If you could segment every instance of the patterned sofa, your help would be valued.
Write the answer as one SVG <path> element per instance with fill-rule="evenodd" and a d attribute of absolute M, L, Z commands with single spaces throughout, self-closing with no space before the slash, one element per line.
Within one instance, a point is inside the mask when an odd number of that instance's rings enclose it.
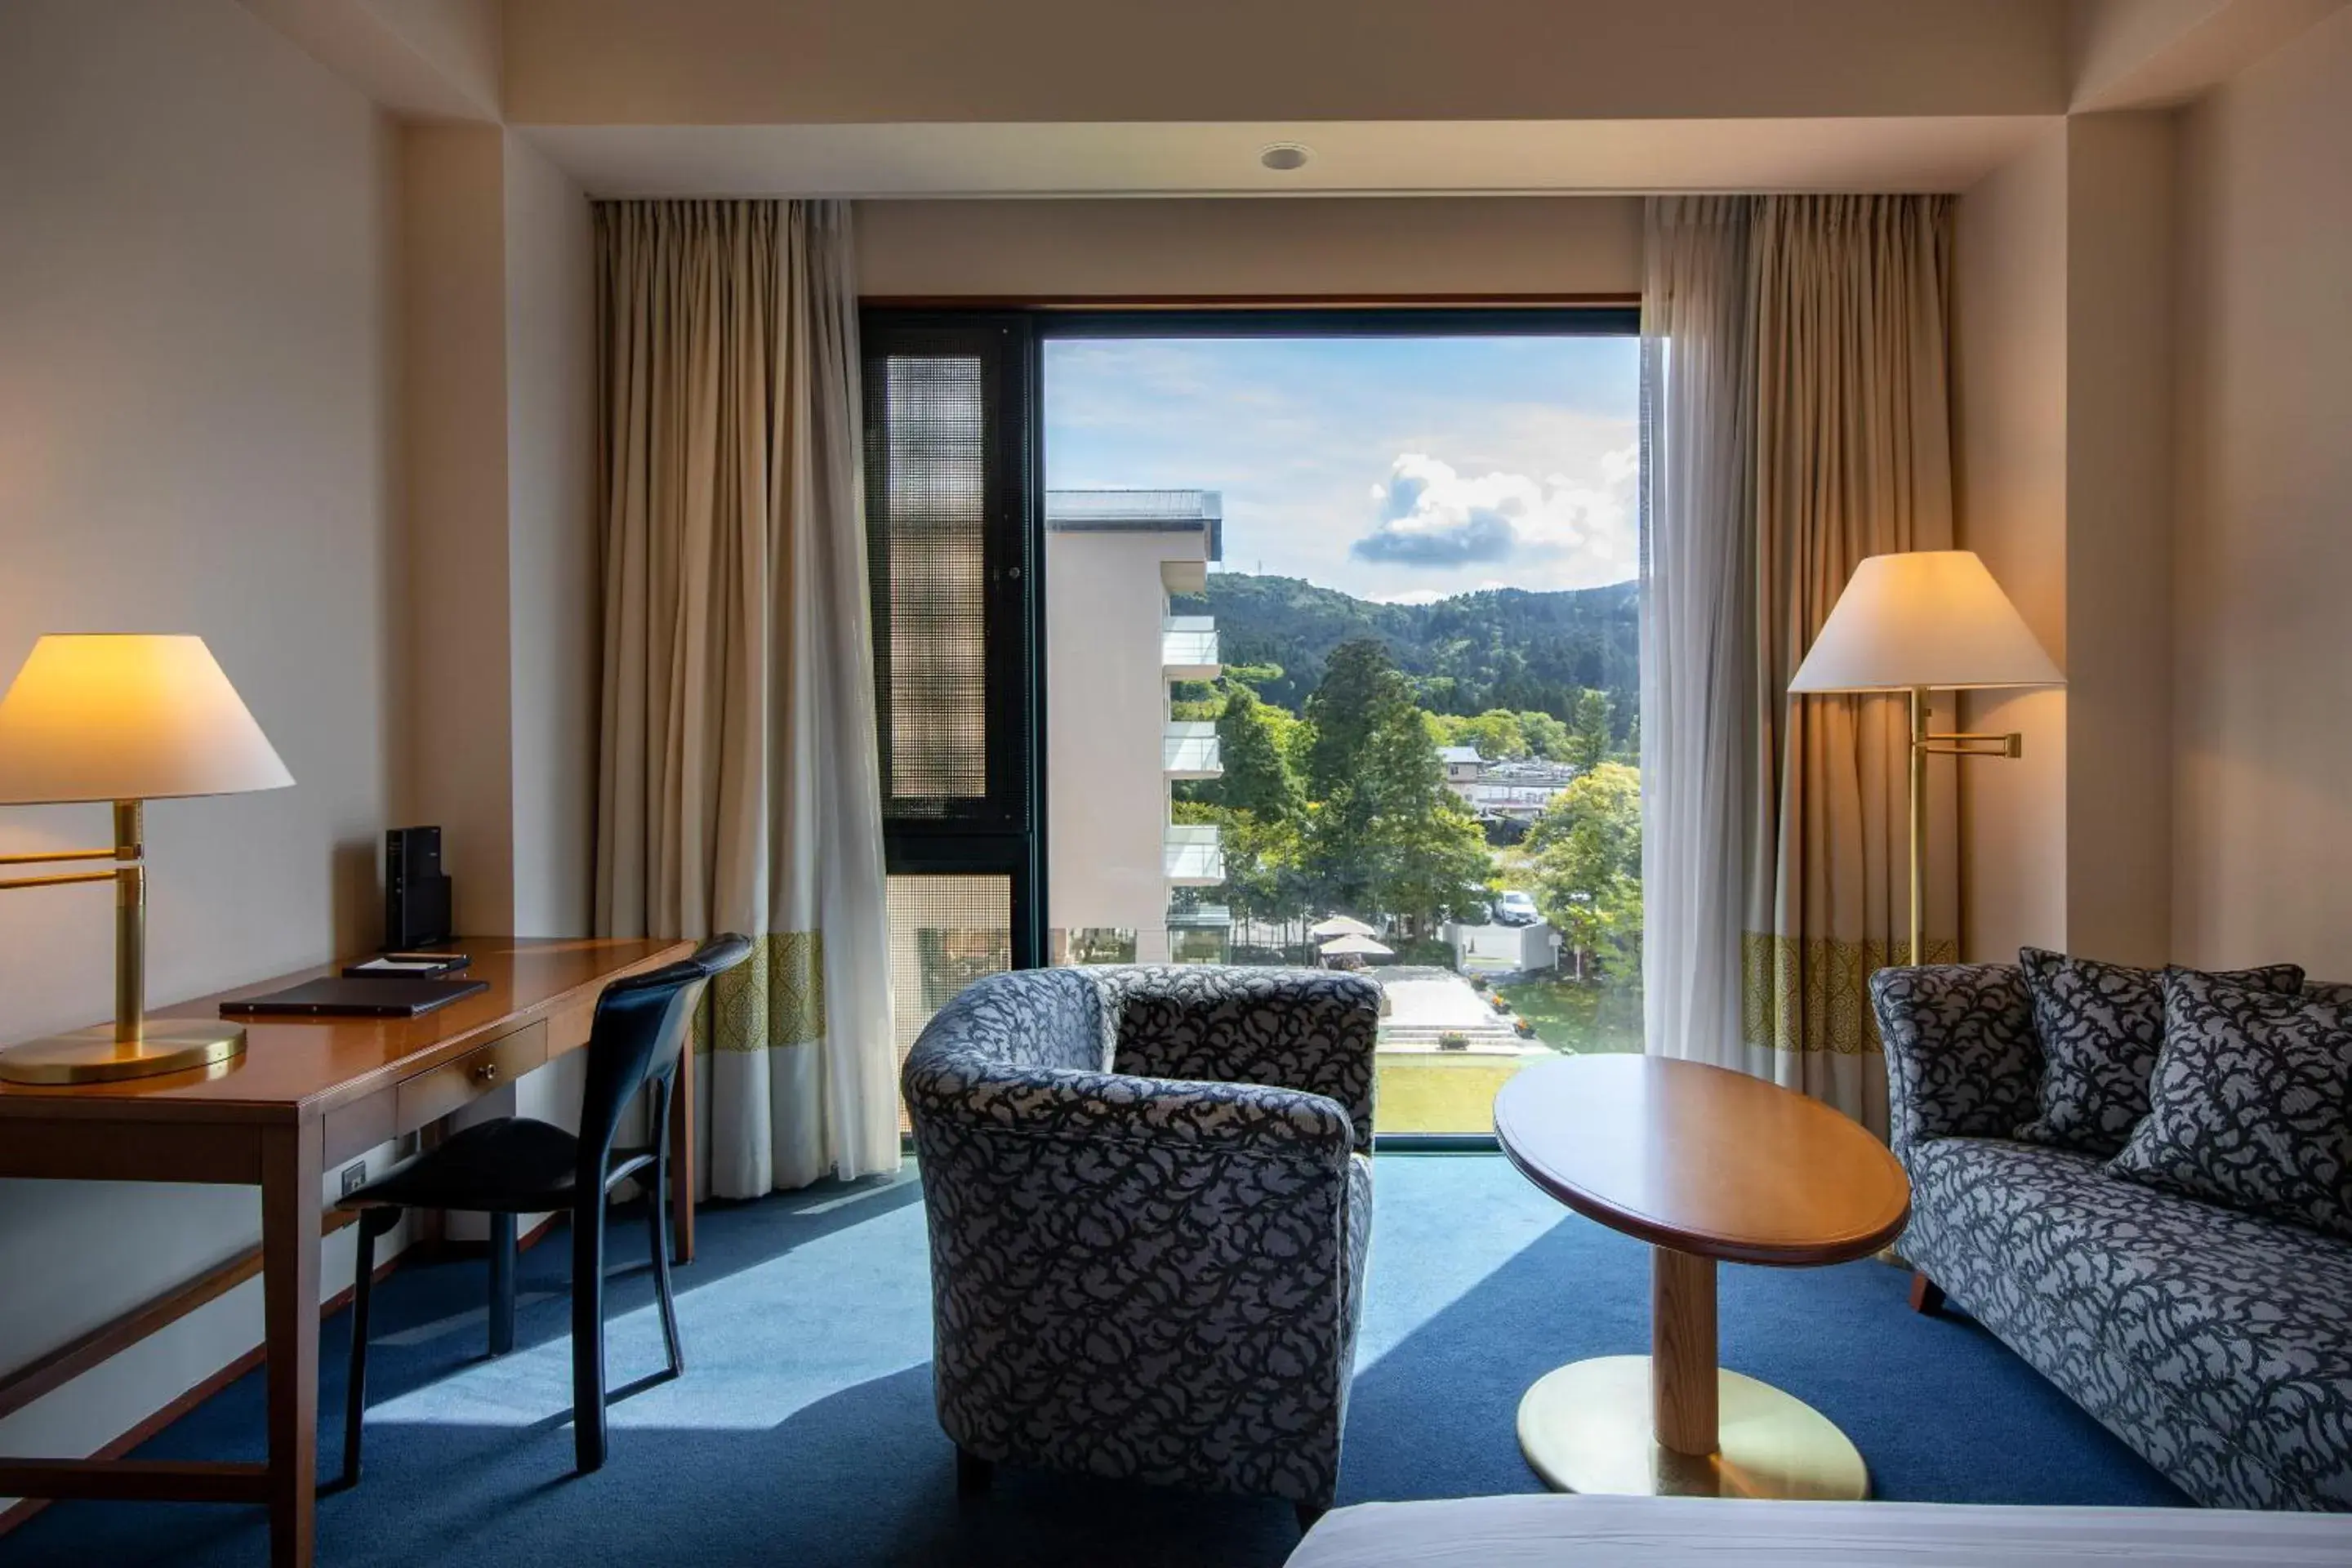
<path fill-rule="evenodd" d="M 2352 1510 L 2352 1245 L 2109 1176 L 2099 1159 L 2011 1140 L 2010 1133 L 2034 1116 L 2041 1062 L 2027 989 L 2017 968 L 1994 965 L 1881 970 L 1871 982 L 1890 1075 L 1893 1146 L 1914 1184 L 1913 1218 L 1899 1248 L 1927 1281 L 1927 1307 L 1943 1291 L 2203 1505 L 2251 1509 Z M 2352 985 L 2305 988 L 2330 1000 L 2352 1001 Z"/>
<path fill-rule="evenodd" d="M 1041 970 L 994 975 L 974 984 L 936 1016 L 916 1043 L 902 1075 L 927 1203 L 934 1297 L 936 1405 L 967 1491 L 984 1487 L 998 1460 L 1176 1487 L 1282 1497 L 1311 1518 L 1333 1499 L 1369 1240 L 1377 985 L 1358 976 L 1312 971 L 1134 966 Z"/>

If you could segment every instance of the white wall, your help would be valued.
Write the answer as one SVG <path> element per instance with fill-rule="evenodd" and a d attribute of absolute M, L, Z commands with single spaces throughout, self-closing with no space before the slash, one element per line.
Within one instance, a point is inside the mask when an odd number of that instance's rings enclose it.
<path fill-rule="evenodd" d="M 579 187 L 523 142 L 510 134 L 504 137 L 509 570 L 511 697 L 513 930 L 518 935 L 588 935 L 592 922 L 599 664 L 599 531 L 593 507 L 595 448 L 594 254 L 590 206 Z"/>
<path fill-rule="evenodd" d="M 12 672 L 39 632 L 69 629 L 173 629 L 203 634 L 296 776 L 292 790 L 151 807 L 150 988 L 157 1005 L 324 959 L 373 940 L 378 921 L 375 846 L 387 816 L 400 680 L 393 132 L 371 104 L 229 0 L 11 0 L 0 16 L 0 665 Z M 259 1234 L 253 1190 L 0 1183 L 0 1365 L 16 1366 L 246 1248 Z M 250 1285 L 0 1426 L 0 1450 L 79 1452 L 111 1437 L 259 1340 L 258 1299 Z M 96 1021 L 110 1005 L 110 894 L 100 887 L 0 893 L 0 1039 Z M 0 809 L 0 847 L 53 847 L 106 837 L 103 808 Z M 348 1282 L 348 1252 L 331 1247 L 323 1276 L 331 1289 Z"/>
<path fill-rule="evenodd" d="M 2136 112 L 2077 115 L 2068 121 L 2066 422 L 2067 937 L 2069 950 L 2126 963 L 2158 966 L 2170 959 L 2170 647 L 2172 153 L 2169 114 Z"/>
<path fill-rule="evenodd" d="M 2171 500 L 2170 119 L 2164 113 L 2078 114 L 1962 196 L 1957 251 L 1958 470 L 1960 542 L 1979 552 L 2069 678 L 2063 692 L 1975 695 L 1961 706 L 1969 730 L 2023 733 L 2022 759 L 1972 761 L 1962 766 L 1964 952 L 1979 961 L 2004 961 L 2028 942 L 2133 963 L 2160 964 L 2168 959 L 2171 833 L 2169 643 Z"/>
<path fill-rule="evenodd" d="M 593 509 L 594 447 L 593 251 L 588 203 L 577 186 L 519 138 L 486 125 L 414 125 L 403 132 L 407 542 L 414 677 L 407 710 L 405 818 L 441 824 L 460 931 L 583 936 L 590 924 L 596 699 L 597 538 Z"/>
<path fill-rule="evenodd" d="M 441 826 L 445 866 L 452 878 L 455 920 L 459 931 L 505 932 L 514 931 L 514 821 L 509 517 L 509 477 L 505 172 L 502 132 L 491 126 L 409 125 L 401 132 L 406 511 L 404 529 L 409 584 L 411 662 L 401 820 Z"/>
<path fill-rule="evenodd" d="M 2293 959 L 2323 977 L 2352 978 L 2352 12 L 2342 13 L 2239 77 L 2186 116 L 2182 128 L 2179 527 L 2176 570 L 2174 947 L 2182 960 L 2213 964 Z"/>
<path fill-rule="evenodd" d="M 1959 544 L 1978 552 L 2051 655 L 2063 667 L 2066 658 L 2066 266 L 2067 138 L 2055 125 L 2032 149 L 1963 195 L 1957 218 L 1955 313 L 1955 464 Z M 2024 752 L 2018 761 L 1972 761 L 1961 767 L 1963 956 L 1977 962 L 2011 961 L 2021 944 L 2063 949 L 2066 940 L 2066 694 L 2049 692 L 1974 695 L 1962 703 L 1961 720 L 1971 731 L 2021 731 Z"/>
<path fill-rule="evenodd" d="M 1636 294 L 1641 288 L 1641 202 L 1633 197 L 1610 197 L 919 201 L 866 201 L 856 205 L 860 292 L 868 296 L 1038 298 L 1486 294 Z"/>

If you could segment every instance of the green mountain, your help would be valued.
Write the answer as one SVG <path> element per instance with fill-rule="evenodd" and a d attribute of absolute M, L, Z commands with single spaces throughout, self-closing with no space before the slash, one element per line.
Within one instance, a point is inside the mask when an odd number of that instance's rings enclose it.
<path fill-rule="evenodd" d="M 1279 665 L 1282 676 L 1258 684 L 1262 698 L 1297 713 L 1321 678 L 1331 649 L 1355 637 L 1384 640 L 1399 667 L 1413 679 L 1422 704 L 1433 712 L 1470 715 L 1494 709 L 1544 711 L 1569 721 L 1580 690 L 1592 687 L 1609 694 L 1621 729 L 1638 708 L 1638 588 L 1633 582 L 1590 589 L 1548 592 L 1499 589 L 1463 595 L 1424 605 L 1382 605 L 1290 577 L 1223 573 L 1210 575 L 1205 595 L 1178 599 L 1175 613 L 1214 616 L 1226 665 Z"/>

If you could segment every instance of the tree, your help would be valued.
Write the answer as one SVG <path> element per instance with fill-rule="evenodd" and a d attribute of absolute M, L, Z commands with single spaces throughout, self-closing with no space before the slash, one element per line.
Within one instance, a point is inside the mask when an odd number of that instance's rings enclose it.
<path fill-rule="evenodd" d="M 1302 870 L 1302 819 L 1262 821 L 1250 811 L 1230 807 L 1204 806 L 1192 808 L 1201 819 L 1220 826 L 1224 878 L 1215 895 L 1241 921 L 1284 921 L 1304 913 L 1308 894 Z"/>
<path fill-rule="evenodd" d="M 1533 754 L 1520 715 L 1505 710 L 1490 710 L 1473 718 L 1450 716 L 1438 719 L 1447 744 L 1474 746 L 1484 759 L 1490 761 L 1518 760 Z"/>
<path fill-rule="evenodd" d="M 1609 757 L 1612 729 L 1612 705 L 1606 693 L 1597 689 L 1585 689 L 1577 699 L 1565 760 L 1581 770 L 1591 770 Z"/>
<path fill-rule="evenodd" d="M 1561 720 L 1547 712 L 1530 710 L 1517 715 L 1521 731 L 1533 755 L 1549 761 L 1566 761 L 1570 748 L 1570 731 Z"/>
<path fill-rule="evenodd" d="M 1260 701 L 1251 687 L 1234 679 L 1225 682 L 1223 708 L 1215 722 L 1223 773 L 1207 795 L 1213 803 L 1250 813 L 1256 821 L 1267 824 L 1289 822 L 1303 815 L 1306 798 L 1285 752 L 1275 716 L 1281 711 Z"/>
<path fill-rule="evenodd" d="M 1433 795 L 1419 796 L 1401 811 L 1374 817 L 1372 830 L 1379 843 L 1371 889 L 1375 908 L 1400 914 L 1410 935 L 1428 937 L 1436 922 L 1466 917 L 1492 898 L 1492 859 L 1477 820 L 1451 792 L 1441 788 Z"/>
<path fill-rule="evenodd" d="M 1436 722 L 1416 706 L 1410 684 L 1376 641 L 1361 640 L 1336 648 L 1325 676 L 1306 707 L 1314 737 L 1308 748 L 1307 786 L 1315 800 L 1301 857 L 1312 895 L 1332 908 L 1395 913 L 1418 935 L 1433 921 L 1463 911 L 1483 896 L 1489 860 L 1475 819 L 1444 784 Z"/>
<path fill-rule="evenodd" d="M 1578 956 L 1579 974 L 1585 973 L 1587 958 L 1597 961 L 1601 973 L 1615 979 L 1638 978 L 1642 912 L 1640 774 L 1623 763 L 1601 762 L 1575 780 L 1540 816 L 1528 839 L 1538 907 Z"/>
<path fill-rule="evenodd" d="M 1435 714 L 1473 715 L 1493 709 L 1542 711 L 1567 721 L 1581 688 L 1606 690 L 1622 720 L 1635 705 L 1639 677 L 1639 592 L 1633 582 L 1551 594 L 1507 589 L 1475 592 L 1424 605 L 1373 603 L 1294 578 L 1234 572 L 1212 574 L 1203 597 L 1171 605 L 1177 614 L 1203 613 L 1215 617 L 1227 663 L 1280 667 L 1281 674 L 1249 680 L 1264 700 L 1297 712 L 1321 680 L 1332 651 L 1353 639 L 1377 639 L 1414 685 L 1421 705 Z"/>
<path fill-rule="evenodd" d="M 1312 728 L 1304 780 L 1312 798 L 1328 802 L 1357 778 L 1361 758 L 1376 729 L 1397 721 L 1400 714 L 1418 715 L 1410 684 L 1395 665 L 1383 643 L 1368 637 L 1342 643 L 1331 654 L 1322 679 L 1305 704 L 1303 716 Z"/>

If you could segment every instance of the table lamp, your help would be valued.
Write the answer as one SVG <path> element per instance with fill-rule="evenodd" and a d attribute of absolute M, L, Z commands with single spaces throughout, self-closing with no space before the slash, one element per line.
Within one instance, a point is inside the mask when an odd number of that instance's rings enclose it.
<path fill-rule="evenodd" d="M 1934 690 L 2063 686 L 2064 678 L 1975 553 L 1966 551 L 1929 551 L 1869 556 L 1858 565 L 1788 687 L 1791 694 L 1907 692 L 1909 699 L 1909 787 L 1910 964 L 1920 965 L 1925 958 L 1924 854 L 1927 756 L 2019 756 L 2022 734 L 1930 733 L 1930 692 Z"/>
<path fill-rule="evenodd" d="M 0 702 L 0 805 L 111 801 L 116 841 L 110 848 L 0 855 L 5 867 L 112 859 L 113 867 L 0 879 L 0 890 L 110 880 L 117 888 L 115 1024 L 32 1041 L 0 1051 L 0 1079 L 19 1083 L 71 1084 L 135 1078 L 212 1066 L 231 1059 L 245 1048 L 243 1026 L 214 1018 L 149 1019 L 144 1011 L 145 875 L 142 804 L 145 799 L 247 792 L 289 786 L 294 780 L 199 637 L 155 635 L 51 635 L 40 638 Z"/>

